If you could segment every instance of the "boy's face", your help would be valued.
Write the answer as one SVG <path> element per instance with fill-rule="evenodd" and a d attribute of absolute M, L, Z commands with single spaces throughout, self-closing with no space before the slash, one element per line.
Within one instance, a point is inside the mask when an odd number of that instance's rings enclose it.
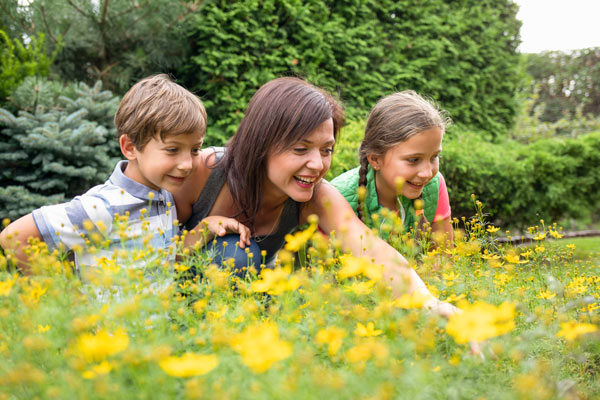
<path fill-rule="evenodd" d="M 176 191 L 197 168 L 200 158 L 200 151 L 203 139 L 203 134 L 197 132 L 189 134 L 183 134 L 172 136 L 168 136 L 162 141 L 159 136 L 152 138 L 141 150 L 136 148 L 126 134 L 120 137 L 121 150 L 130 162 L 125 171 L 126 176 L 155 190 L 164 189 L 171 192 Z"/>

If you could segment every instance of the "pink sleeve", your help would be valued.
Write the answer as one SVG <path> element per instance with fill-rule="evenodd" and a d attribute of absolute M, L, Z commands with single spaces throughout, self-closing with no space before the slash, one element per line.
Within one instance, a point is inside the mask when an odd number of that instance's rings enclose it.
<path fill-rule="evenodd" d="M 445 181 L 442 175 L 440 173 L 440 181 L 438 197 L 438 202 L 436 211 L 434 219 L 434 222 L 440 221 L 451 217 L 451 212 L 448 193 Z"/>

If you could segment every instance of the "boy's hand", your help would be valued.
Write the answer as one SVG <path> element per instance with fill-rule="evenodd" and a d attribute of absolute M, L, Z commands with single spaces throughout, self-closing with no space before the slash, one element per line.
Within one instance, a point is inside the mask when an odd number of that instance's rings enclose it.
<path fill-rule="evenodd" d="M 199 226 L 207 228 L 212 234 L 221 237 L 229 233 L 238 233 L 240 236 L 240 242 L 239 247 L 242 249 L 250 245 L 251 232 L 249 228 L 235 219 L 219 216 L 210 216 L 205 218 L 200 222 Z"/>

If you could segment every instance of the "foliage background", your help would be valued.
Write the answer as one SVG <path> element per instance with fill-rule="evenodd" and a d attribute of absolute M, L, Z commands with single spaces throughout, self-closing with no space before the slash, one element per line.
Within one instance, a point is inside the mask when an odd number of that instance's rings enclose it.
<path fill-rule="evenodd" d="M 555 52 L 523 55 L 518 52 L 520 22 L 516 19 L 517 5 L 509 0 L 360 1 L 296 0 L 199 1 L 123 0 L 49 2 L 41 0 L 18 4 L 11 0 L 0 0 L 0 28 L 3 32 L 0 92 L 0 107 L 17 119 L 23 113 L 36 114 L 39 104 L 45 108 L 34 125 L 21 127 L 18 135 L 6 116 L 0 124 L 0 133 L 6 142 L 0 150 L 4 168 L 2 182 L 6 200 L 0 208 L 0 216 L 14 218 L 40 205 L 66 199 L 104 181 L 113 167 L 108 164 L 119 155 L 107 134 L 95 144 L 97 153 L 105 153 L 107 159 L 86 165 L 91 169 L 85 178 L 65 179 L 62 170 L 50 169 L 41 174 L 30 163 L 40 150 L 48 160 L 57 143 L 35 134 L 55 115 L 84 110 L 65 132 L 91 122 L 110 134 L 114 128 L 106 107 L 68 88 L 101 85 L 118 99 L 136 80 L 153 73 L 166 72 L 200 95 L 208 109 L 209 125 L 205 145 L 223 144 L 233 133 L 253 92 L 265 81 L 283 75 L 299 75 L 335 93 L 345 105 L 350 122 L 338 144 L 329 178 L 357 164 L 356 153 L 367 113 L 377 99 L 396 90 L 413 89 L 436 100 L 451 115 L 456 127 L 447 134 L 442 171 L 446 172 L 455 216 L 469 215 L 471 192 L 482 198 L 496 221 L 515 226 L 531 224 L 538 218 L 579 218 L 590 223 L 596 220 L 600 206 L 596 195 L 584 193 L 586 187 L 597 184 L 597 159 L 590 155 L 597 147 L 597 140 L 579 138 L 589 132 L 600 131 L 598 78 L 598 49 L 585 49 L 568 54 Z M 62 167 L 78 169 L 82 164 L 81 153 L 72 150 L 60 158 Z M 18 141 L 31 135 L 42 141 L 36 149 L 26 150 Z M 27 76 L 48 77 L 38 84 L 22 84 Z M 80 105 L 67 111 L 65 97 Z M 14 197 L 14 189 L 28 198 Z"/>

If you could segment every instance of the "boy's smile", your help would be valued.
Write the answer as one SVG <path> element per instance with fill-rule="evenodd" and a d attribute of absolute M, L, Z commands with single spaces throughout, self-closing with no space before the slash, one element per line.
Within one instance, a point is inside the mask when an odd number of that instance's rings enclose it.
<path fill-rule="evenodd" d="M 121 146 L 123 153 L 128 159 L 129 163 L 124 173 L 130 178 L 155 190 L 164 189 L 171 192 L 175 191 L 185 182 L 186 178 L 194 172 L 198 166 L 200 150 L 202 145 L 203 135 L 198 132 L 187 134 L 182 134 L 166 137 L 164 142 L 157 136 L 151 139 L 141 150 L 136 148 L 126 135 L 121 136 Z"/>

